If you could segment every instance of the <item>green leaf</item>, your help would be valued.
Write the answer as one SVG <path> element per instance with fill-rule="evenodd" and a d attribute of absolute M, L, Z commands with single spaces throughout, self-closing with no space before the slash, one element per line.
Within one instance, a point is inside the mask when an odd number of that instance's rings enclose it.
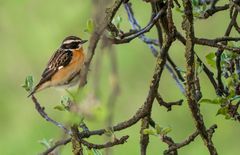
<path fill-rule="evenodd" d="M 70 100 L 71 99 L 67 96 L 62 96 L 60 101 L 61 105 L 66 106 L 69 104 Z"/>
<path fill-rule="evenodd" d="M 94 149 L 93 147 L 92 151 L 94 155 L 102 155 L 101 151 L 97 149 Z"/>
<path fill-rule="evenodd" d="M 168 127 L 167 127 L 163 129 L 162 128 L 161 134 L 164 135 L 165 135 L 172 131 L 172 128 Z"/>
<path fill-rule="evenodd" d="M 219 104 L 220 103 L 218 99 L 202 99 L 198 102 L 201 103 L 205 103 L 203 102 L 207 103 L 214 104 Z"/>
<path fill-rule="evenodd" d="M 47 148 L 50 148 L 52 146 L 53 140 L 54 139 L 50 139 L 48 140 L 44 138 L 44 139 L 38 141 L 38 142 Z"/>
<path fill-rule="evenodd" d="M 113 19 L 112 22 L 115 26 L 116 24 L 116 26 L 119 30 L 120 26 L 121 22 L 122 24 L 122 17 L 118 15 L 118 16 Z"/>
<path fill-rule="evenodd" d="M 160 134 L 163 128 L 162 128 L 157 124 L 155 125 L 156 133 L 159 134 Z"/>
<path fill-rule="evenodd" d="M 231 101 L 233 101 L 239 99 L 240 99 L 240 96 L 239 95 L 237 95 L 233 97 L 232 96 Z"/>
<path fill-rule="evenodd" d="M 61 105 L 58 105 L 53 108 L 60 111 L 66 111 L 66 110 L 65 106 Z"/>
<path fill-rule="evenodd" d="M 220 115 L 226 115 L 228 111 L 228 108 L 226 107 L 221 107 L 217 112 L 217 114 L 216 115 L 222 114 Z"/>
<path fill-rule="evenodd" d="M 215 53 L 208 53 L 210 54 L 206 55 L 206 58 L 207 62 L 211 67 L 216 68 L 216 57 Z"/>
<path fill-rule="evenodd" d="M 192 0 L 193 7 L 194 6 L 198 6 L 199 2 L 198 4 L 198 0 Z"/>
<path fill-rule="evenodd" d="M 203 70 L 203 64 L 198 61 L 195 62 L 197 62 L 196 65 L 196 74 L 199 75 Z"/>
<path fill-rule="evenodd" d="M 156 135 L 156 131 L 152 129 L 144 129 L 143 132 L 143 134 L 154 135 Z"/>
<path fill-rule="evenodd" d="M 110 128 L 106 128 L 105 131 L 105 133 L 104 134 L 109 137 L 113 136 L 114 134 L 114 133 L 113 129 L 109 127 Z"/>
<path fill-rule="evenodd" d="M 27 76 L 25 80 L 25 83 L 21 86 L 27 91 L 32 91 L 33 87 L 33 76 Z"/>
<path fill-rule="evenodd" d="M 92 19 L 89 19 L 87 22 L 86 27 L 87 28 L 83 31 L 89 33 L 91 34 L 94 30 L 94 24 Z"/>
<path fill-rule="evenodd" d="M 183 10 L 181 8 L 177 7 L 174 9 L 178 12 L 183 13 Z"/>

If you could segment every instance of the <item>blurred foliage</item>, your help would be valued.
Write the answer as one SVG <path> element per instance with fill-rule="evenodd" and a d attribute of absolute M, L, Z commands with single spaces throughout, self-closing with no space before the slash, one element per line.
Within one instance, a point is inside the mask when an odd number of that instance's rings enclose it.
<path fill-rule="evenodd" d="M 13 155 L 20 154 L 29 155 L 36 154 L 46 149 L 37 142 L 42 139 L 51 139 L 55 142 L 62 137 L 62 131 L 56 127 L 42 119 L 36 111 L 31 101 L 27 96 L 28 94 L 20 87 L 27 75 L 34 75 L 35 81 L 39 80 L 41 73 L 45 66 L 49 58 L 58 47 L 64 37 L 68 35 L 78 35 L 87 40 L 90 35 L 83 30 L 92 28 L 91 23 L 88 22 L 92 15 L 93 9 L 91 1 L 75 0 L 65 0 L 61 1 L 55 0 L 50 1 L 30 0 L 7 0 L 9 1 L 0 0 L 0 39 L 1 55 L 0 98 L 1 107 L 0 118 L 1 123 L 0 128 L 1 137 L 0 144 L 0 154 L 7 155 Z M 114 121 L 115 123 L 125 120 L 134 114 L 137 108 L 141 106 L 146 96 L 151 78 L 154 70 L 155 60 L 147 46 L 137 39 L 128 44 L 115 46 L 118 58 L 119 73 L 120 79 L 121 93 L 116 103 Z M 87 86 L 79 92 L 80 96 L 79 101 L 87 111 L 91 111 L 91 107 L 96 107 L 92 111 L 98 111 L 93 116 L 88 113 L 85 122 L 90 129 L 106 128 L 104 118 L 108 115 L 105 107 L 111 90 L 109 86 L 109 57 L 98 48 L 93 60 L 93 64 L 95 63 L 95 58 L 101 54 L 104 54 L 100 79 L 100 95 L 97 101 L 88 96 L 93 92 L 93 77 L 94 66 L 92 65 Z M 220 154 L 238 154 L 239 150 L 238 142 L 240 126 L 235 122 L 216 117 L 216 113 L 219 107 L 209 104 L 201 104 L 201 108 L 207 127 L 214 123 L 219 124 L 213 139 Z M 171 126 L 172 131 L 167 133 L 177 141 L 181 141 L 191 133 L 195 131 L 194 123 L 185 101 L 182 107 L 173 108 L 173 112 L 168 112 L 163 108 L 154 103 L 153 110 L 153 117 L 155 121 L 163 126 Z M 207 36 L 211 38 L 222 36 L 229 21 L 229 16 L 227 12 L 222 12 L 206 20 L 196 20 L 195 27 L 196 36 L 200 37 Z M 38 99 L 46 109 L 46 112 L 52 117 L 61 122 L 66 122 L 71 116 L 68 117 L 68 112 L 53 109 L 59 104 L 60 96 L 69 95 L 64 91 L 59 91 L 51 88 L 37 94 Z M 124 131 L 113 133 L 118 136 L 129 134 L 130 138 L 126 144 L 115 147 L 113 151 L 115 155 L 119 155 L 126 154 L 126 150 L 131 154 L 139 154 L 139 124 Z M 164 99 L 169 100 L 184 98 L 168 72 L 164 71 L 161 83 L 159 89 Z M 133 7 L 136 17 L 141 25 L 145 26 L 149 20 L 151 8 L 142 1 L 133 1 Z M 203 145 L 201 138 L 197 138 L 193 143 L 184 149 L 179 150 L 179 154 L 190 155 L 197 155 L 208 154 L 207 149 Z M 185 64 L 184 55 L 184 48 L 180 43 L 176 43 L 171 48 L 170 54 L 178 64 L 178 68 L 184 68 Z M 215 92 L 205 75 L 200 75 L 204 98 L 211 100 L 216 98 Z M 161 154 L 166 147 L 157 137 L 151 137 L 151 142 L 148 150 L 149 154 Z M 121 29 L 126 31 L 130 28 L 124 8 L 121 8 L 117 16 L 121 17 Z M 205 60 L 205 56 L 216 50 L 206 47 L 202 47 L 196 46 L 196 51 L 203 60 Z M 179 12 L 175 11 L 174 18 L 178 27 L 181 26 L 182 16 Z M 90 142 L 103 143 L 105 139 L 98 136 L 90 138 Z M 61 150 L 63 155 L 71 154 L 71 145 L 67 145 Z M 156 38 L 156 31 L 153 30 L 146 35 Z M 237 33 L 230 34 L 236 37 Z M 206 26 L 211 27 L 211 32 Z M 223 4 L 226 0 L 219 2 Z M 140 8 L 144 8 L 144 12 Z M 87 49 L 87 45 L 83 48 Z"/>

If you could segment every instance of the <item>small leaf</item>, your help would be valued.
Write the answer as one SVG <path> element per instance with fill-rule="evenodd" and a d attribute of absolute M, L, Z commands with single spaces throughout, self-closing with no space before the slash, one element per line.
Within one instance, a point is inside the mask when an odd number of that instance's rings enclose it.
<path fill-rule="evenodd" d="M 177 7 L 174 9 L 178 12 L 183 13 L 183 10 L 178 7 Z"/>
<path fill-rule="evenodd" d="M 228 108 L 226 107 L 221 107 L 217 112 L 217 114 L 216 115 L 222 114 L 220 115 L 226 115 L 228 111 Z"/>
<path fill-rule="evenodd" d="M 214 100 L 210 99 L 201 99 L 199 103 L 204 103 L 202 102 L 213 104 L 219 104 L 219 100 L 217 99 L 212 99 Z"/>
<path fill-rule="evenodd" d="M 240 99 L 240 96 L 239 95 L 237 95 L 233 97 L 232 96 L 231 101 L 233 101 L 239 99 Z"/>
<path fill-rule="evenodd" d="M 27 91 L 32 91 L 33 87 L 33 76 L 27 76 L 25 80 L 25 83 L 21 86 Z"/>
<path fill-rule="evenodd" d="M 172 131 L 172 128 L 168 127 L 167 127 L 163 129 L 162 128 L 161 134 L 164 135 L 165 135 Z"/>
<path fill-rule="evenodd" d="M 70 101 L 70 98 L 67 96 L 62 96 L 60 101 L 61 105 L 66 106 L 68 106 Z"/>
<path fill-rule="evenodd" d="M 114 135 L 114 133 L 113 129 L 109 127 L 110 128 L 106 128 L 105 131 L 104 135 L 105 133 L 105 135 L 110 137 Z"/>
<path fill-rule="evenodd" d="M 50 148 L 52 146 L 53 140 L 54 139 L 50 139 L 48 140 L 44 138 L 44 139 L 38 141 L 38 142 L 47 148 Z"/>
<path fill-rule="evenodd" d="M 206 55 L 206 58 L 207 62 L 211 67 L 216 68 L 216 61 L 215 63 L 216 59 L 215 53 L 208 53 L 210 54 Z"/>
<path fill-rule="evenodd" d="M 192 0 L 193 7 L 194 6 L 198 6 L 199 2 L 198 4 L 198 0 Z"/>
<path fill-rule="evenodd" d="M 120 26 L 121 22 L 122 24 L 122 17 L 118 15 L 118 16 L 113 19 L 112 21 L 115 26 L 116 24 L 116 26 L 119 30 Z"/>
<path fill-rule="evenodd" d="M 89 33 L 91 34 L 94 30 L 94 24 L 92 20 L 93 19 L 89 19 L 87 22 L 86 27 L 87 28 L 83 31 Z"/>
<path fill-rule="evenodd" d="M 144 129 L 143 132 L 143 134 L 154 135 L 156 135 L 156 131 L 152 129 Z"/>
<path fill-rule="evenodd" d="M 162 128 L 157 124 L 155 125 L 156 133 L 159 134 L 160 134 L 163 128 Z"/>
<path fill-rule="evenodd" d="M 60 111 L 66 111 L 66 110 L 65 106 L 61 105 L 58 105 L 53 108 Z"/>
<path fill-rule="evenodd" d="M 93 147 L 92 151 L 94 155 L 102 155 L 101 151 L 97 149 L 94 149 Z"/>

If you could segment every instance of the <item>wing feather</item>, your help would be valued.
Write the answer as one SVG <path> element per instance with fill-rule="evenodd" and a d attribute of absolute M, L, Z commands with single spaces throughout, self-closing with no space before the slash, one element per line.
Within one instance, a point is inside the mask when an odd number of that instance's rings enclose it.
<path fill-rule="evenodd" d="M 48 63 L 46 68 L 45 69 L 42 74 L 42 77 L 38 84 L 36 85 L 34 89 L 29 96 L 33 94 L 46 82 L 50 80 L 51 80 L 52 77 L 57 71 L 66 66 L 71 62 L 73 54 L 71 50 L 64 50 L 60 49 L 56 51 L 50 59 Z"/>

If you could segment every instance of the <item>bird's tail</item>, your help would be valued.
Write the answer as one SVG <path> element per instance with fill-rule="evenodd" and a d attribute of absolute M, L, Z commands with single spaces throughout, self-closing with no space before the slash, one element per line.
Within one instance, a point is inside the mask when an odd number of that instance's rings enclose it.
<path fill-rule="evenodd" d="M 37 92 L 38 92 L 50 86 L 48 85 L 50 84 L 49 81 L 48 81 L 44 83 L 43 83 L 40 81 L 34 88 L 27 97 L 30 97 L 31 96 Z"/>

